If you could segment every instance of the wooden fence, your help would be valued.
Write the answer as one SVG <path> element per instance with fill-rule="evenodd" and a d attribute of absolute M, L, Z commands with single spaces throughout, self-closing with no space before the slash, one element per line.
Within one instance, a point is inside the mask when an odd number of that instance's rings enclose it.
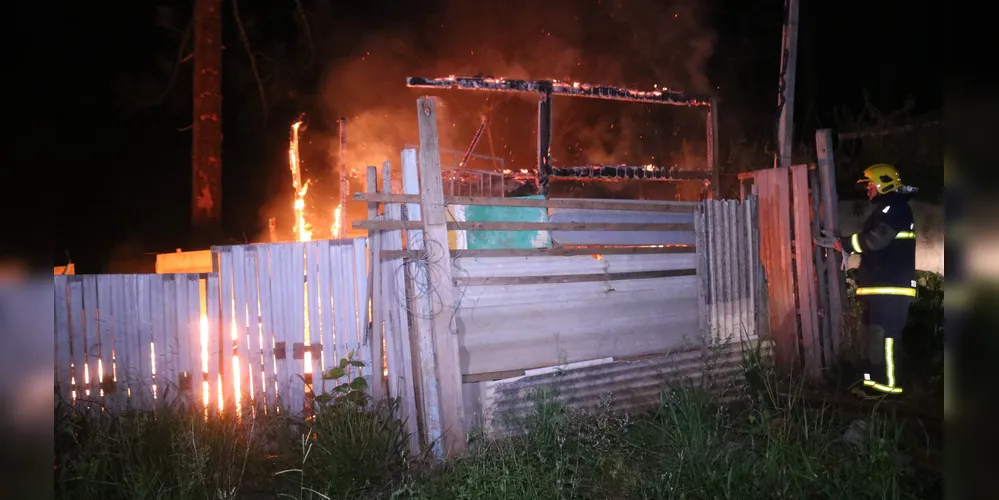
<path fill-rule="evenodd" d="M 374 381 L 382 363 L 372 362 L 368 325 L 367 243 L 362 239 L 213 247 L 215 273 L 191 274 L 55 276 L 56 372 L 57 390 L 63 401 L 90 406 L 96 403 L 113 408 L 154 409 L 162 401 L 205 404 L 211 412 L 238 404 L 241 410 L 281 409 L 298 413 L 305 409 L 308 396 L 331 390 L 339 381 L 322 380 L 321 373 L 349 355 L 367 364 L 355 374 Z"/>
<path fill-rule="evenodd" d="M 846 296 L 845 276 L 840 270 L 842 260 L 838 252 L 817 247 L 812 240 L 823 230 L 838 229 L 837 213 L 838 201 L 835 184 L 835 169 L 831 149 L 831 133 L 828 129 L 816 131 L 818 164 L 766 169 L 740 174 L 743 198 L 747 197 L 746 186 L 751 185 L 751 193 L 759 202 L 760 251 L 769 289 L 769 328 L 777 346 L 777 360 L 787 366 L 802 367 L 812 379 L 819 380 L 838 355 L 842 332 L 842 314 Z"/>
<path fill-rule="evenodd" d="M 753 341 L 758 333 L 755 321 L 763 274 L 759 264 L 755 200 L 705 203 L 559 199 L 445 197 L 437 150 L 435 104 L 421 98 L 419 162 L 416 149 L 403 150 L 401 175 L 393 176 L 388 161 L 383 166 L 379 190 L 375 167 L 368 167 L 368 193 L 357 193 L 354 199 L 368 203 L 368 220 L 353 222 L 354 229 L 368 229 L 373 259 L 373 332 L 385 340 L 389 393 L 413 396 L 406 412 L 419 422 L 420 442 L 433 446 L 438 456 L 463 453 L 472 409 L 484 403 L 473 395 L 477 384 L 525 376 L 560 365 L 579 365 L 604 360 L 626 363 L 639 358 L 664 357 L 675 351 L 706 350 L 716 332 L 739 335 Z M 490 216 L 469 220 L 472 205 L 544 213 L 505 220 Z M 473 232 L 495 232 L 495 246 L 467 247 Z M 508 231 L 544 234 L 528 241 L 501 236 Z M 648 380 L 658 365 L 646 363 L 642 372 Z M 514 247 L 503 247 L 503 242 L 515 242 Z"/>

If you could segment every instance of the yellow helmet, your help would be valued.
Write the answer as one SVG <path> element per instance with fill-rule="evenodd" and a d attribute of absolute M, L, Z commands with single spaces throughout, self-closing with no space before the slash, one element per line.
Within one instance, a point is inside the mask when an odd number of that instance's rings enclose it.
<path fill-rule="evenodd" d="M 878 193 L 883 194 L 889 193 L 897 190 L 903 186 L 899 172 L 895 167 L 889 164 L 875 164 L 864 170 L 862 178 L 857 181 L 858 184 L 863 183 L 871 183 L 875 185 Z"/>

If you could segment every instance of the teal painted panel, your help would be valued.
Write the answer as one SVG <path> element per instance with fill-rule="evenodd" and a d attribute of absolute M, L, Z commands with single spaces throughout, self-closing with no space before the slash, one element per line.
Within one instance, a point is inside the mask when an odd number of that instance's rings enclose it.
<path fill-rule="evenodd" d="M 546 248 L 551 247 L 551 237 L 549 231 L 467 231 L 467 248 L 472 249 L 517 249 Z M 547 208 L 508 207 L 492 206 L 470 206 L 465 209 L 465 220 L 472 222 L 548 222 Z M 530 199 L 544 199 L 544 196 L 530 196 L 521 198 Z"/>

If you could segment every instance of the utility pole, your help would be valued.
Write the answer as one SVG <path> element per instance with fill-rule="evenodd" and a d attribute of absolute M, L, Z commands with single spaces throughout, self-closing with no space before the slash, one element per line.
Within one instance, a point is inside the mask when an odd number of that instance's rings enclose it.
<path fill-rule="evenodd" d="M 775 167 L 790 167 L 792 160 L 794 102 L 798 31 L 799 9 L 798 0 L 785 0 L 785 13 L 781 59 L 780 90 L 778 101 L 780 114 L 778 126 L 778 150 L 775 160 Z"/>
<path fill-rule="evenodd" d="M 222 133 L 221 128 L 222 98 L 221 94 L 222 32 L 221 16 L 222 0 L 196 0 L 194 12 L 194 47 L 192 151 L 192 224 L 194 231 L 201 234 L 220 228 L 222 217 L 221 207 L 222 189 Z"/>

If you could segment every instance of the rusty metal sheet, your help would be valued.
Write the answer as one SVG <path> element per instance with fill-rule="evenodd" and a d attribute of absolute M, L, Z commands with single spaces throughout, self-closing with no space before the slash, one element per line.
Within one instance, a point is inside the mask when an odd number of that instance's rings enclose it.
<path fill-rule="evenodd" d="M 770 335 L 775 343 L 775 356 L 778 362 L 784 365 L 792 364 L 798 357 L 798 343 L 797 338 L 798 324 L 795 307 L 794 287 L 791 257 L 790 210 L 788 170 L 783 168 L 755 171 L 754 176 L 754 192 L 758 197 L 761 248 L 760 252 L 765 270 L 769 293 L 769 303 Z"/>

